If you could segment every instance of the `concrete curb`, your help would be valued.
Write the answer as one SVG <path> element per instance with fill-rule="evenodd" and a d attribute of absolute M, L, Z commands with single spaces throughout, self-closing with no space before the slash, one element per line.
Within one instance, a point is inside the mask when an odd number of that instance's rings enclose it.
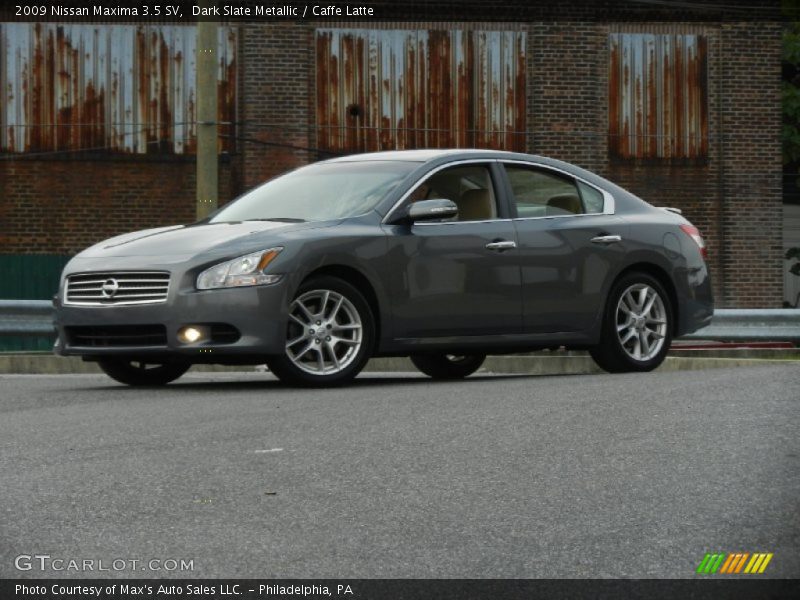
<path fill-rule="evenodd" d="M 603 373 L 587 354 L 574 352 L 554 353 L 548 354 L 495 356 L 488 357 L 481 371 L 491 373 L 510 373 L 540 375 L 558 375 Z M 61 357 L 44 353 L 0 354 L 0 374 L 101 374 L 96 364 L 85 362 L 77 357 Z M 657 371 L 676 371 L 780 364 L 788 362 L 800 363 L 796 354 L 788 358 L 775 358 L 670 356 Z M 377 358 L 370 361 L 365 370 L 373 372 L 413 372 L 417 370 L 408 358 Z M 263 367 L 204 365 L 195 365 L 192 370 L 196 372 L 246 372 L 263 371 Z"/>
<path fill-rule="evenodd" d="M 553 355 L 513 355 L 488 357 L 480 372 L 511 374 L 546 375 L 593 374 L 604 373 L 587 354 L 570 353 L 559 354 L 554 352 Z M 781 364 L 796 361 L 743 358 L 730 358 L 686 357 L 668 357 L 656 371 L 671 372 L 689 370 L 697 370 Z M 385 358 L 383 359 L 373 359 L 367 366 L 366 371 L 408 372 L 417 370 L 407 358 Z"/>

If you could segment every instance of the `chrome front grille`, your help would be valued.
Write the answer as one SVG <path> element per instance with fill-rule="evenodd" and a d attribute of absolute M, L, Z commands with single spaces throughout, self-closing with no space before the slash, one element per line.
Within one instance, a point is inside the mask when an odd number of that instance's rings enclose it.
<path fill-rule="evenodd" d="M 167 298 L 169 287 L 170 273 L 161 271 L 144 271 L 140 272 L 99 272 L 75 274 L 67 278 L 64 304 L 90 306 L 146 304 L 165 302 Z"/>

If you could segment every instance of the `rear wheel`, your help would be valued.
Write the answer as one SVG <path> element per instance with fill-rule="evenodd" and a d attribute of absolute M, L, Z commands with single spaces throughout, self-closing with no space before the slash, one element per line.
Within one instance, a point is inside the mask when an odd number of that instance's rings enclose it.
<path fill-rule="evenodd" d="M 635 272 L 623 276 L 613 287 L 609 296 L 603 319 L 601 341 L 598 346 L 590 350 L 590 354 L 600 367 L 609 372 L 624 372 L 649 371 L 658 367 L 664 360 L 671 344 L 673 324 L 672 308 L 668 296 L 660 282 L 648 274 Z"/>
<path fill-rule="evenodd" d="M 419 354 L 410 356 L 412 363 L 423 373 L 435 379 L 459 379 L 467 377 L 479 369 L 485 360 L 486 355 L 463 355 L 441 354 Z"/>
<path fill-rule="evenodd" d="M 293 384 L 312 386 L 336 385 L 350 381 L 360 372 L 370 357 L 374 341 L 374 319 L 370 307 L 360 292 L 354 287 L 341 279 L 327 276 L 313 279 L 303 283 L 290 306 L 285 341 L 285 351 L 283 355 L 268 358 L 267 363 L 271 371 L 283 381 Z"/>
<path fill-rule="evenodd" d="M 154 363 L 120 358 L 110 358 L 98 361 L 99 367 L 111 378 L 121 383 L 132 386 L 160 386 L 165 385 L 179 378 L 192 366 L 188 363 L 182 362 Z"/>

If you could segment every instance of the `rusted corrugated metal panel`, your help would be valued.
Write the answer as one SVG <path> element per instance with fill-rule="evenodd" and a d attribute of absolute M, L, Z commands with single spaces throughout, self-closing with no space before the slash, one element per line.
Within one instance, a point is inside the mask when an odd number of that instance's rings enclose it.
<path fill-rule="evenodd" d="M 620 158 L 702 158 L 706 156 L 708 142 L 707 119 L 707 42 L 705 36 L 690 34 L 612 33 L 609 37 L 609 146 L 611 155 Z"/>
<path fill-rule="evenodd" d="M 488 31 L 388 29 L 390 30 L 322 28 L 316 31 L 318 146 L 324 149 L 347 152 L 426 147 L 484 147 L 524 151 L 526 106 L 525 99 L 525 31 Z"/>
<path fill-rule="evenodd" d="M 195 65 L 196 31 L 194 27 L 162 25 L 150 26 L 86 24 L 64 25 L 45 23 L 0 23 L 0 57 L 2 96 L 0 147 L 1 151 L 22 153 L 95 149 L 103 151 L 134 153 L 187 153 L 195 150 Z M 234 123 L 236 100 L 236 29 L 223 26 L 219 28 L 219 120 Z M 230 125 L 220 126 L 220 150 L 233 151 Z"/>

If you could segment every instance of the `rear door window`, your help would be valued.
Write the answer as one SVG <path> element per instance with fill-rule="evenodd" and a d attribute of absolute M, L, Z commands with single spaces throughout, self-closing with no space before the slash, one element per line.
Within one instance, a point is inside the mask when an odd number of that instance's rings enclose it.
<path fill-rule="evenodd" d="M 523 218 L 576 215 L 586 213 L 581 193 L 574 179 L 548 170 L 522 165 L 505 164 L 505 168 L 511 188 L 514 202 L 516 206 L 518 218 Z"/>

